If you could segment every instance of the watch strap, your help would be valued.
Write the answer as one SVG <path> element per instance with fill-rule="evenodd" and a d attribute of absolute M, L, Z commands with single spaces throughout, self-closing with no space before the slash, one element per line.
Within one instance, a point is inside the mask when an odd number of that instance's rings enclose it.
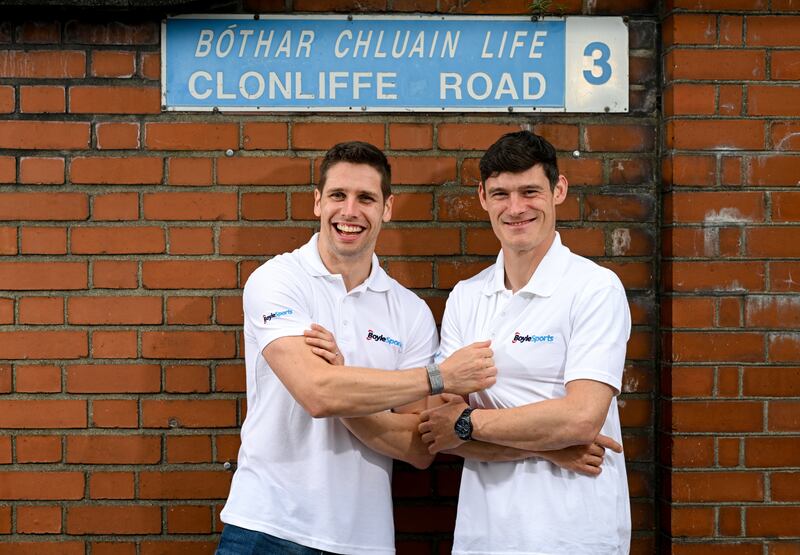
<path fill-rule="evenodd" d="M 427 372 L 431 395 L 441 394 L 444 390 L 444 385 L 439 364 L 433 363 L 425 366 Z"/>

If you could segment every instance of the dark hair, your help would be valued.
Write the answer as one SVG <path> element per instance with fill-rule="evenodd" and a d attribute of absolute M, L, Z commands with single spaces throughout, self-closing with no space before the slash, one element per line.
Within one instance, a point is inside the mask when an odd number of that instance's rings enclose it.
<path fill-rule="evenodd" d="M 544 138 L 529 131 L 519 131 L 504 135 L 489 148 L 481 159 L 479 164 L 481 179 L 484 184 L 488 178 L 495 177 L 502 172 L 518 173 L 523 172 L 540 163 L 553 189 L 558 181 L 559 175 L 555 148 Z"/>
<path fill-rule="evenodd" d="M 375 169 L 381 175 L 381 190 L 385 201 L 391 194 L 391 168 L 385 155 L 376 147 L 368 143 L 359 141 L 338 143 L 327 152 L 322 162 L 320 177 L 316 186 L 321 193 L 327 178 L 327 174 L 331 167 L 340 162 L 347 162 L 355 164 L 365 164 Z"/>

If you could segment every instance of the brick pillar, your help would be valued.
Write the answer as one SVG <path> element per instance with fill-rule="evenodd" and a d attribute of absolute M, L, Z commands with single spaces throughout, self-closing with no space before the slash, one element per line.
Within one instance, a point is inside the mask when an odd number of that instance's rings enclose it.
<path fill-rule="evenodd" d="M 662 362 L 660 435 L 661 525 L 663 552 L 678 554 L 762 554 L 797 553 L 800 548 L 800 368 L 800 295 L 800 191 L 800 122 L 800 19 L 790 1 L 707 2 L 689 0 L 669 2 L 663 21 L 663 91 Z"/>

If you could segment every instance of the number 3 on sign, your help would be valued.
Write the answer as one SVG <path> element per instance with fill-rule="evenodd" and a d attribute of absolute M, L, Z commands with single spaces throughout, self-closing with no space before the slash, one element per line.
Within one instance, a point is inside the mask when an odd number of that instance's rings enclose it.
<path fill-rule="evenodd" d="M 584 78 L 589 84 L 596 85 L 601 85 L 606 83 L 611 77 L 611 68 L 609 61 L 611 54 L 609 46 L 602 42 L 591 42 L 584 49 L 583 55 L 592 58 L 593 64 L 591 69 L 582 71 Z"/>

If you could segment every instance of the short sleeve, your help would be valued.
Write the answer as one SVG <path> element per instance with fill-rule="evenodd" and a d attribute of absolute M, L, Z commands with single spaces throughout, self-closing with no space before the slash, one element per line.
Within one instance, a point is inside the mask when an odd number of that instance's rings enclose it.
<path fill-rule="evenodd" d="M 598 289 L 584 292 L 573 310 L 571 334 L 568 343 L 564 379 L 565 383 L 578 379 L 590 379 L 611 385 L 618 394 L 621 389 L 622 376 L 631 324 L 629 307 L 623 287 L 615 277 L 616 282 Z"/>
<path fill-rule="evenodd" d="M 461 320 L 459 319 L 458 308 L 459 304 L 458 297 L 461 289 L 457 286 L 449 296 L 447 301 L 443 317 L 441 331 L 441 341 L 435 357 L 437 363 L 440 363 L 460 348 L 464 346 L 464 340 L 458 324 Z"/>
<path fill-rule="evenodd" d="M 420 307 L 416 318 L 407 340 L 398 367 L 399 369 L 416 368 L 421 367 L 431 363 L 438 346 L 438 335 L 433 317 L 431 311 L 425 303 L 420 301 Z"/>
<path fill-rule="evenodd" d="M 253 336 L 260 352 L 270 343 L 276 339 L 288 336 L 301 336 L 305 330 L 309 329 L 312 321 L 309 303 L 302 290 L 302 281 L 296 273 L 303 270 L 298 269 L 294 272 L 285 264 L 268 264 L 253 273 L 246 283 L 243 294 L 243 304 L 245 323 L 245 333 Z"/>

